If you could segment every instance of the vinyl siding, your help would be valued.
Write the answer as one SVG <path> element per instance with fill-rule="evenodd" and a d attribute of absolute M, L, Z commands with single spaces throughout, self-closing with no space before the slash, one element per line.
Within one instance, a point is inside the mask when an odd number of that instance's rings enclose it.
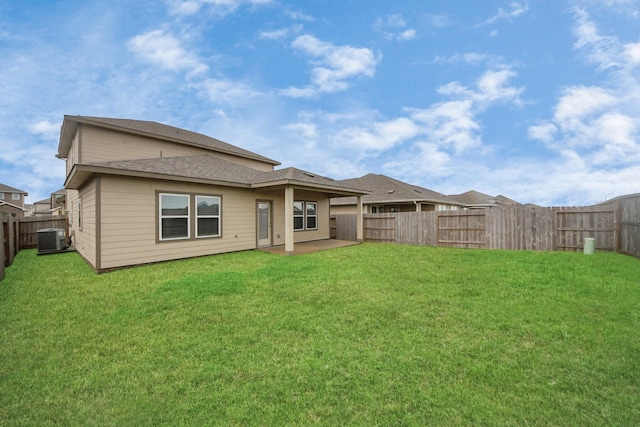
<path fill-rule="evenodd" d="M 102 200 L 101 225 L 101 268 L 106 269 L 146 263 L 252 249 L 256 248 L 256 193 L 249 190 L 151 180 L 136 180 L 120 177 L 103 176 L 101 183 Z M 222 237 L 157 242 L 157 192 L 170 192 L 221 196 L 222 210 L 221 225 Z"/>
<path fill-rule="evenodd" d="M 264 171 L 273 171 L 273 165 L 255 160 L 244 158 L 200 148 L 167 141 L 160 140 L 91 126 L 83 125 L 80 129 L 82 140 L 82 157 L 79 162 L 85 164 L 110 161 L 143 159 L 165 157 L 176 157 L 208 154 L 252 168 Z"/>
<path fill-rule="evenodd" d="M 96 268 L 97 263 L 96 252 L 96 237 L 97 233 L 96 226 L 96 180 L 94 179 L 78 191 L 72 190 L 68 190 L 68 204 L 71 208 L 70 225 L 70 229 L 76 249 L 86 261 Z M 80 212 L 82 215 L 82 228 L 79 227 L 79 218 Z M 78 208 L 80 199 L 83 203 L 81 213 Z"/>
<path fill-rule="evenodd" d="M 75 164 L 79 162 L 79 142 L 80 134 L 81 133 L 77 132 L 73 139 L 68 154 L 67 152 L 66 169 L 67 176 L 68 176 L 72 168 Z"/>

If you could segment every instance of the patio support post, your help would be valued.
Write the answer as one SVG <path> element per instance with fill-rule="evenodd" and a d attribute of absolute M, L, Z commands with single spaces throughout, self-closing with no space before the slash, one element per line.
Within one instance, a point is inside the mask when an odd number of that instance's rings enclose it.
<path fill-rule="evenodd" d="M 364 232 L 363 221 L 363 209 L 362 196 L 358 194 L 357 199 L 357 206 L 356 229 L 356 238 L 358 242 L 363 242 L 364 240 L 363 236 Z"/>
<path fill-rule="evenodd" d="M 285 227 L 284 231 L 285 241 L 285 251 L 286 255 L 292 255 L 294 252 L 294 219 L 293 215 L 294 205 L 294 191 L 293 187 L 285 187 Z"/>

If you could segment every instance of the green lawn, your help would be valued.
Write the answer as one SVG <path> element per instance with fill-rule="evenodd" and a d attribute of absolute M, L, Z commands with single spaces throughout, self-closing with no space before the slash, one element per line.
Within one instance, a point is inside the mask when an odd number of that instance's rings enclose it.
<path fill-rule="evenodd" d="M 640 260 L 617 254 L 544 253 L 464 250 L 365 244 L 303 256 L 285 257 L 258 252 L 245 252 L 151 265 L 97 275 L 74 253 L 37 257 L 34 250 L 20 252 L 0 286 L 0 425 L 323 425 L 640 425 Z"/>

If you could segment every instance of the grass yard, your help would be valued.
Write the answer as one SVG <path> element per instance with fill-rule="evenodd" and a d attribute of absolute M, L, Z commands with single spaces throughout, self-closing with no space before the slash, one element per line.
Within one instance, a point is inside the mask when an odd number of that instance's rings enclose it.
<path fill-rule="evenodd" d="M 151 265 L 97 275 L 74 253 L 37 257 L 35 250 L 21 252 L 0 287 L 0 425 L 587 425 L 640 425 L 640 260 L 617 254 L 544 253 L 466 250 L 367 244 L 303 256 L 285 257 L 253 251 Z"/>

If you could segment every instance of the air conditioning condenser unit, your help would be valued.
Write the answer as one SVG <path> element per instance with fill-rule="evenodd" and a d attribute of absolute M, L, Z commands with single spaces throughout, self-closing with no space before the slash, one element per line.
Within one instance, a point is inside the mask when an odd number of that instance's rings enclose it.
<path fill-rule="evenodd" d="M 67 249 L 65 230 L 57 228 L 51 228 L 47 229 L 42 229 L 37 231 L 38 255 L 63 251 Z"/>

